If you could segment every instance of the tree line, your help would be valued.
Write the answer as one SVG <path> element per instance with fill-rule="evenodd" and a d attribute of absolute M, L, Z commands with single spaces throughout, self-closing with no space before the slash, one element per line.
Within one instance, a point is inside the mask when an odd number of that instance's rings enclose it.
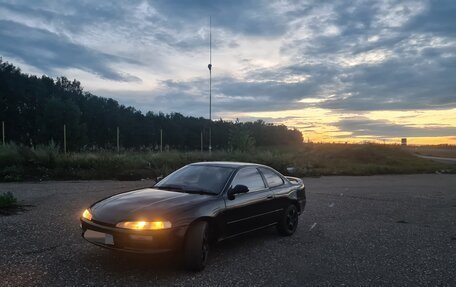
<path fill-rule="evenodd" d="M 160 144 L 160 131 L 162 131 L 163 144 L 172 149 L 187 150 L 199 150 L 201 145 L 201 133 L 203 133 L 204 150 L 208 149 L 209 120 L 202 117 L 185 116 L 179 113 L 164 114 L 151 111 L 144 113 L 132 107 L 122 105 L 113 99 L 100 97 L 84 91 L 79 81 L 75 80 L 71 81 L 64 77 L 60 77 L 55 80 L 44 75 L 39 77 L 22 73 L 20 69 L 0 58 L 0 121 L 4 121 L 7 142 L 14 142 L 32 147 L 51 143 L 63 146 L 63 125 L 66 125 L 67 146 L 70 151 L 97 149 L 114 149 L 117 141 L 117 127 L 120 131 L 120 143 L 123 148 L 134 149 L 157 149 Z M 268 124 L 261 120 L 253 122 L 225 121 L 221 119 L 211 123 L 213 149 L 248 149 L 255 146 L 284 146 L 302 143 L 302 135 L 300 131 L 281 125 Z"/>

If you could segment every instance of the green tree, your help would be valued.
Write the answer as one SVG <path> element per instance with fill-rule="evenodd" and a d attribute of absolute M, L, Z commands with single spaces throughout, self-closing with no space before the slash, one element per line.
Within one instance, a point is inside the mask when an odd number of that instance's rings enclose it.
<path fill-rule="evenodd" d="M 5 121 L 6 137 L 7 141 L 32 146 L 47 144 L 53 139 L 59 146 L 63 146 L 63 123 L 67 127 L 68 147 L 74 151 L 82 149 L 115 148 L 117 127 L 120 129 L 120 140 L 122 147 L 140 149 L 157 146 L 160 142 L 160 129 L 163 130 L 164 144 L 178 150 L 200 150 L 202 132 L 204 140 L 204 150 L 208 149 L 209 127 L 212 135 L 212 145 L 214 149 L 229 149 L 248 150 L 256 146 L 277 146 L 302 144 L 302 134 L 296 130 L 291 130 L 283 125 L 275 125 L 261 121 L 243 123 L 219 120 L 211 122 L 205 118 L 185 116 L 179 113 L 166 114 L 150 112 L 144 114 L 134 108 L 121 105 L 115 100 L 96 96 L 84 91 L 79 81 L 60 77 L 55 80 L 46 76 L 39 77 L 22 73 L 20 69 L 0 58 L 0 121 Z"/>
<path fill-rule="evenodd" d="M 255 146 L 255 139 L 251 136 L 251 132 L 237 120 L 235 124 L 231 127 L 229 134 L 229 140 L 230 148 L 233 150 L 246 151 L 252 150 Z"/>

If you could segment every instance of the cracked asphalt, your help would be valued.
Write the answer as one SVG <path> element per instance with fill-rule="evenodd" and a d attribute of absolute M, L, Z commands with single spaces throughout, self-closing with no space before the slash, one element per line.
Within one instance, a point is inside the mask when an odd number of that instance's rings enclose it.
<path fill-rule="evenodd" d="M 207 268 L 203 272 L 193 273 L 182 270 L 178 254 L 170 254 L 149 256 L 119 253 L 94 246 L 81 239 L 78 219 L 81 212 L 94 201 L 111 194 L 152 185 L 149 181 L 126 182 L 104 181 L 43 182 L 39 183 L 0 183 L 0 193 L 10 191 L 26 206 L 24 211 L 8 216 L 0 215 L 0 286 L 144 286 L 151 285 L 174 286 L 377 286 L 456 286 L 456 175 L 435 175 L 413 175 L 305 178 L 308 200 L 306 209 L 301 217 L 297 233 L 291 237 L 278 237 L 274 227 L 217 244 L 212 250 Z"/>

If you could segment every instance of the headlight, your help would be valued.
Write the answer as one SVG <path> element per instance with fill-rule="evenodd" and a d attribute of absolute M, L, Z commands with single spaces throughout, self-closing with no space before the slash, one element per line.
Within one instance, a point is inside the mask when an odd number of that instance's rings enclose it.
<path fill-rule="evenodd" d="M 139 230 L 158 230 L 171 228 L 172 224 L 168 221 L 155 221 L 151 222 L 143 221 L 124 221 L 126 222 L 121 222 L 117 224 L 116 223 L 116 227 L 128 229 Z"/>
<path fill-rule="evenodd" d="M 92 216 L 91 212 L 87 209 L 86 208 L 82 215 L 82 217 L 90 221 L 92 220 Z"/>

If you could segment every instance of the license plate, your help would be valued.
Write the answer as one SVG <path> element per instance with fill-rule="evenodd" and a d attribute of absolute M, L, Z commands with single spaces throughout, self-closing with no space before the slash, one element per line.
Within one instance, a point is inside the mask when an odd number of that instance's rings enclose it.
<path fill-rule="evenodd" d="M 110 234 L 105 234 L 105 244 L 111 245 L 115 245 L 114 244 L 113 236 Z"/>
<path fill-rule="evenodd" d="M 92 241 L 109 245 L 114 245 L 114 242 L 112 234 L 102 233 L 103 232 L 94 231 L 89 229 L 84 233 L 84 237 L 90 241 Z"/>

